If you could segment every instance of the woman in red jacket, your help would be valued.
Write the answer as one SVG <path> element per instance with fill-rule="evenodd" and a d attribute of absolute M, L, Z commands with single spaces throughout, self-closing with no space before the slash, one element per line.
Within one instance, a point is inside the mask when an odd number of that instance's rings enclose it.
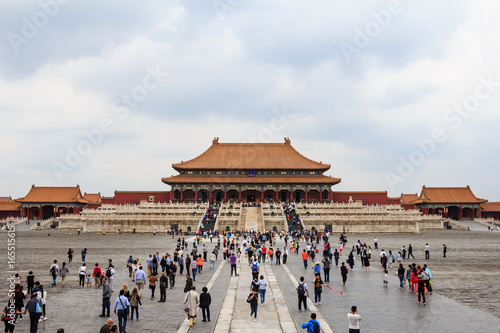
<path fill-rule="evenodd" d="M 421 297 L 422 295 L 423 301 L 424 306 L 426 302 L 425 295 L 425 282 L 422 278 L 422 275 L 418 275 L 417 283 L 418 287 L 417 289 L 418 291 L 418 303 L 420 303 Z"/>

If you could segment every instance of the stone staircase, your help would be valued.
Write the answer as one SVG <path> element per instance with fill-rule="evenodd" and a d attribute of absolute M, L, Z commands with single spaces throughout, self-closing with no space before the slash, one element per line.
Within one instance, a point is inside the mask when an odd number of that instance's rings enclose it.
<path fill-rule="evenodd" d="M 257 230 L 263 231 L 264 230 L 265 230 L 264 224 L 263 220 L 262 207 L 256 207 L 257 211 L 256 213 L 257 215 Z"/>
<path fill-rule="evenodd" d="M 258 230 L 258 217 L 259 219 L 258 208 L 260 207 L 243 207 L 242 210 L 242 214 L 240 226 L 240 230 Z"/>

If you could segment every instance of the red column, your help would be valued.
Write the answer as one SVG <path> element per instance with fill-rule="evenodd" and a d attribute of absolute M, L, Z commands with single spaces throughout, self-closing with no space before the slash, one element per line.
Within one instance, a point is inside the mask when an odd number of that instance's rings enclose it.
<path fill-rule="evenodd" d="M 196 188 L 195 193 L 195 202 L 199 201 L 198 200 L 198 191 Z"/>
<path fill-rule="evenodd" d="M 227 200 L 227 190 L 225 190 L 224 193 L 224 201 L 226 204 Z"/>
<path fill-rule="evenodd" d="M 44 207 L 40 206 L 39 215 L 39 219 L 42 220 L 43 218 L 43 208 Z"/>
<path fill-rule="evenodd" d="M 481 218 L 481 209 L 479 206 L 477 209 L 477 218 Z"/>
<path fill-rule="evenodd" d="M 308 200 L 308 190 L 305 190 L 305 199 L 304 197 L 306 204 Z"/>
<path fill-rule="evenodd" d="M 462 207 L 458 207 L 458 220 L 462 220 L 463 216 L 463 214 Z"/>
<path fill-rule="evenodd" d="M 239 201 L 241 204 L 242 200 L 242 190 L 239 190 Z"/>
<path fill-rule="evenodd" d="M 318 196 L 319 203 L 322 203 L 322 198 L 323 190 L 320 190 L 319 193 L 319 198 Z"/>
<path fill-rule="evenodd" d="M 28 206 L 26 209 L 26 218 L 29 219 L 30 217 L 30 209 Z"/>
<path fill-rule="evenodd" d="M 213 191 L 211 190 L 209 190 L 209 203 L 212 203 L 213 195 Z"/>
<path fill-rule="evenodd" d="M 329 198 L 330 202 L 333 202 L 333 192 L 330 188 L 329 193 Z"/>
<path fill-rule="evenodd" d="M 183 192 L 185 191 L 181 190 L 180 191 L 180 203 L 183 203 Z"/>
<path fill-rule="evenodd" d="M 264 191 L 261 191 L 261 202 L 264 202 Z"/>
<path fill-rule="evenodd" d="M 279 190 L 276 189 L 275 192 L 275 202 L 279 202 Z"/>

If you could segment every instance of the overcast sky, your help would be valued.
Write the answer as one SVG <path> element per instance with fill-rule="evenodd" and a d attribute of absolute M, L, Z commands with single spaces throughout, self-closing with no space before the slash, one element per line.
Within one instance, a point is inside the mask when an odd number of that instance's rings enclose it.
<path fill-rule="evenodd" d="M 293 146 L 306 157 L 333 165 L 327 174 L 343 179 L 333 190 L 388 190 L 390 196 L 420 192 L 422 186 L 470 186 L 476 195 L 492 201 L 500 200 L 499 184 L 500 153 L 500 46 L 498 42 L 500 2 L 475 0 L 433 1 L 365 1 L 227 0 L 131 1 L 5 0 L 0 3 L 0 155 L 0 196 L 24 197 L 31 185 L 80 185 L 83 192 L 97 192 L 110 197 L 115 190 L 169 190 L 160 180 L 175 173 L 170 164 L 196 157 L 209 147 L 215 136 L 222 142 L 283 142 L 283 137 L 290 137 Z"/>

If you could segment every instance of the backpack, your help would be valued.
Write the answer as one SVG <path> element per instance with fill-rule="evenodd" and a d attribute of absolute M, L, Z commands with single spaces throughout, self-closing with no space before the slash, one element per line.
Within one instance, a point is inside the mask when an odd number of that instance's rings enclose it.
<path fill-rule="evenodd" d="M 311 322 L 313 325 L 313 332 L 316 333 L 320 333 L 320 327 L 318 323 L 316 322 Z"/>
<path fill-rule="evenodd" d="M 257 273 L 258 271 L 257 267 L 257 263 L 253 263 L 252 266 L 252 273 Z"/>
<path fill-rule="evenodd" d="M 99 278 L 101 275 L 101 270 L 99 269 L 97 269 L 95 275 L 95 277 Z"/>
<path fill-rule="evenodd" d="M 305 295 L 305 290 L 304 283 L 299 283 L 298 288 L 298 295 L 302 296 Z"/>
<path fill-rule="evenodd" d="M 106 273 L 106 277 L 109 278 L 112 276 L 111 268 L 107 268 Z"/>
<path fill-rule="evenodd" d="M 135 294 L 133 294 L 130 299 L 130 303 L 129 301 L 131 307 L 136 307 L 138 304 L 137 298 Z"/>
<path fill-rule="evenodd" d="M 53 275 L 56 275 L 56 269 L 55 265 L 52 265 L 50 269 L 50 273 Z"/>

